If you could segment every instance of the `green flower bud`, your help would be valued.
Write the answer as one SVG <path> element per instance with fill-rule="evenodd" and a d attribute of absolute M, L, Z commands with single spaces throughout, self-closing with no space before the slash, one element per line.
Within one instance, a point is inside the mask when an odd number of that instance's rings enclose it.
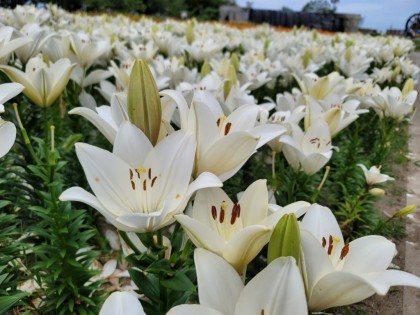
<path fill-rule="evenodd" d="M 402 95 L 406 95 L 414 89 L 414 82 L 412 78 L 408 78 L 410 79 L 407 79 L 402 90 Z"/>
<path fill-rule="evenodd" d="M 417 205 L 416 204 L 412 204 L 403 208 L 396 212 L 393 216 L 393 218 L 400 218 L 408 215 L 415 212 L 417 207 Z"/>
<path fill-rule="evenodd" d="M 203 65 L 202 65 L 200 74 L 201 78 L 204 78 L 207 74 L 211 73 L 212 70 L 210 65 L 207 60 L 205 61 L 204 61 Z"/>
<path fill-rule="evenodd" d="M 239 59 L 236 53 L 233 53 L 231 56 L 230 64 L 233 66 L 236 72 L 239 71 Z"/>
<path fill-rule="evenodd" d="M 377 188 L 373 188 L 371 189 L 367 192 L 370 192 L 368 193 L 374 196 L 382 196 L 386 193 L 385 192 L 383 189 Z"/>
<path fill-rule="evenodd" d="M 185 33 L 188 44 L 190 44 L 194 41 L 195 37 L 194 32 L 194 26 L 192 22 L 189 22 L 186 27 Z"/>
<path fill-rule="evenodd" d="M 279 221 L 276 225 L 274 229 L 270 240 L 268 246 L 267 260 L 268 264 L 274 260 L 279 257 L 286 256 L 293 256 L 299 264 L 300 258 L 300 232 L 298 223 L 295 214 L 291 213 L 292 214 L 285 214 Z"/>
<path fill-rule="evenodd" d="M 223 88 L 224 96 L 225 100 L 227 98 L 231 90 L 232 86 L 236 85 L 237 81 L 236 71 L 235 70 L 234 66 L 230 64 L 227 71 L 226 80 L 225 80 Z"/>
<path fill-rule="evenodd" d="M 131 122 L 144 132 L 154 146 L 157 143 L 161 124 L 162 113 L 159 92 L 152 74 L 147 64 L 144 60 L 138 59 L 134 63 L 130 76 L 130 80 L 128 88 L 128 115 Z"/>

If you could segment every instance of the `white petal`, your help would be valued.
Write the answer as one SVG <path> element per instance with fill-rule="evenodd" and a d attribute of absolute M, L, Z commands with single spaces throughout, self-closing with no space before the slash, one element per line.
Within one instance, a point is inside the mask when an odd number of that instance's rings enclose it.
<path fill-rule="evenodd" d="M 10 122 L 4 121 L 0 118 L 0 158 L 4 156 L 5 154 L 9 152 L 15 141 L 16 135 L 16 128 L 14 124 Z"/>
<path fill-rule="evenodd" d="M 265 314 L 288 315 L 292 314 L 297 315 L 301 315 L 308 314 L 305 291 L 301 276 L 297 267 L 295 261 L 292 257 L 281 257 L 276 259 L 250 281 L 241 293 L 235 308 L 235 315 L 252 314 L 262 314 L 263 309 Z"/>
<path fill-rule="evenodd" d="M 168 313 L 165 314 L 167 315 L 223 315 L 223 314 L 209 307 L 200 305 L 189 305 L 185 304 L 183 305 L 179 305 L 175 307 L 170 309 Z"/>
<path fill-rule="evenodd" d="M 115 139 L 116 135 L 116 129 L 115 129 L 105 120 L 94 111 L 89 108 L 82 107 L 78 107 L 69 111 L 69 114 L 75 114 L 83 116 L 85 118 L 93 124 L 107 139 L 111 144 L 114 144 Z"/>
<path fill-rule="evenodd" d="M 117 133 L 113 149 L 113 153 L 122 159 L 132 167 L 135 168 L 142 166 L 153 147 L 149 140 L 139 128 L 127 121 L 121 124 Z"/>
<path fill-rule="evenodd" d="M 301 223 L 301 229 L 308 230 L 320 244 L 324 236 L 327 240 L 330 235 L 335 237 L 339 239 L 344 246 L 344 242 L 341 230 L 338 224 L 336 219 L 331 210 L 326 207 L 321 206 L 317 204 L 313 204 L 307 211 Z"/>
<path fill-rule="evenodd" d="M 344 265 L 342 270 L 345 271 L 357 274 L 382 271 L 388 268 L 396 252 L 395 245 L 384 237 L 373 235 L 362 237 L 349 243 L 349 251 L 345 259 Z"/>
<path fill-rule="evenodd" d="M 83 168 L 90 186 L 92 190 L 101 203 L 106 205 L 107 209 L 117 216 L 121 215 L 127 212 L 131 212 L 136 209 L 139 210 L 136 200 L 136 195 L 130 183 L 130 166 L 115 155 L 105 150 L 83 143 L 76 143 L 76 153 Z"/>
<path fill-rule="evenodd" d="M 190 217 L 186 215 L 176 215 L 175 217 L 177 221 L 181 224 L 187 234 L 196 247 L 206 249 L 218 255 L 222 255 L 225 241 L 215 232 L 211 229 L 208 226 L 205 222 L 201 222 Z"/>
<path fill-rule="evenodd" d="M 100 311 L 99 315 L 146 315 L 140 302 L 136 296 L 131 293 L 127 292 L 114 292 L 107 298 Z"/>
<path fill-rule="evenodd" d="M 241 207 L 241 216 L 244 226 L 259 224 L 263 223 L 264 219 L 267 217 L 268 207 L 268 195 L 266 183 L 266 180 L 257 180 L 248 187 L 238 202 Z"/>
<path fill-rule="evenodd" d="M 375 293 L 374 289 L 371 286 L 365 279 L 360 276 L 344 272 L 336 271 L 325 275 L 325 276 L 318 281 L 312 291 L 308 302 L 309 310 L 312 311 L 321 311 L 336 306 L 340 306 L 352 304 L 363 300 L 369 297 Z"/>
<path fill-rule="evenodd" d="M 194 253 L 194 258 L 196 267 L 199 298 L 200 304 L 214 309 L 225 315 L 234 314 L 235 304 L 243 288 L 243 283 L 236 271 L 222 258 L 206 250 L 198 248 Z"/>

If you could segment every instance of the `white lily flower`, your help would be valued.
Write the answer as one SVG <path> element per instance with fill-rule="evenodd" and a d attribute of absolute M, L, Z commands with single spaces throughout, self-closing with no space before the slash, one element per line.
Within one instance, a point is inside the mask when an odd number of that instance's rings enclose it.
<path fill-rule="evenodd" d="M 245 286 L 236 271 L 220 257 L 203 249 L 196 249 L 194 255 L 197 275 L 198 289 L 200 305 L 179 305 L 170 310 L 166 315 L 233 315 L 256 314 L 299 315 L 308 314 L 304 289 L 302 279 L 295 261 L 292 257 L 281 257 L 276 259 L 258 274 Z"/>
<path fill-rule="evenodd" d="M 80 143 L 76 144 L 76 151 L 94 195 L 79 187 L 73 187 L 68 189 L 60 195 L 60 200 L 67 200 L 78 201 L 88 204 L 100 212 L 117 228 L 124 231 L 142 233 L 159 229 L 173 222 L 173 215 L 181 213 L 184 209 L 191 195 L 198 189 L 209 187 L 222 186 L 221 182 L 213 174 L 205 173 L 190 184 L 196 144 L 193 137 L 181 131 L 172 134 L 162 140 L 154 148 L 143 133 L 136 127 L 127 121 L 120 125 L 115 141 L 113 153 L 87 144 Z"/>
<path fill-rule="evenodd" d="M 305 121 L 306 125 L 310 125 L 321 118 L 328 124 L 331 136 L 332 137 L 336 136 L 339 132 L 356 120 L 359 116 L 359 114 L 366 113 L 370 110 L 362 109 L 358 109 L 360 101 L 355 99 L 343 100 L 338 97 L 334 101 L 334 97 L 330 97 L 328 102 L 322 101 L 323 100 L 317 101 L 309 98 L 307 108 Z"/>
<path fill-rule="evenodd" d="M 363 172 L 365 176 L 367 185 L 372 185 L 385 182 L 394 180 L 394 178 L 393 178 L 388 175 L 380 173 L 381 167 L 379 166 L 380 167 L 373 166 L 368 169 L 365 165 L 361 164 L 357 164 L 363 171 Z"/>
<path fill-rule="evenodd" d="M 314 204 L 308 210 L 301 223 L 301 242 L 306 269 L 306 276 L 305 274 L 309 311 L 321 311 L 332 307 L 346 305 L 358 302 L 367 298 L 376 293 L 384 296 L 392 285 L 405 285 L 420 288 L 420 278 L 409 273 L 397 270 L 387 270 L 396 252 L 395 246 L 392 242 L 381 236 L 372 235 L 359 238 L 348 243 L 344 240 L 339 226 L 335 217 L 329 208 Z"/>
<path fill-rule="evenodd" d="M 187 128 L 189 132 L 195 134 L 197 141 L 197 149 L 195 162 L 194 177 L 204 172 L 210 172 L 217 175 L 223 182 L 234 175 L 257 149 L 275 137 L 279 136 L 285 132 L 285 128 L 281 126 L 267 124 L 255 126 L 261 110 L 258 105 L 245 105 L 238 108 L 226 117 L 220 105 L 213 95 L 206 91 L 195 91 L 191 107 L 188 107 L 186 100 L 180 93 L 172 93 L 169 95 L 164 91 L 160 94 L 170 97 L 175 103 L 179 110 L 181 124 L 181 128 Z"/>
<path fill-rule="evenodd" d="M 8 62 L 10 54 L 17 49 L 28 43 L 32 41 L 29 37 L 23 36 L 25 37 L 18 37 L 12 39 L 14 31 L 15 30 L 11 27 L 4 26 L 0 28 L 0 64 L 5 64 Z"/>
<path fill-rule="evenodd" d="M 293 169 L 297 170 L 301 169 L 309 176 L 314 174 L 328 162 L 332 155 L 332 149 L 331 138 L 328 125 L 324 120 L 320 119 L 313 123 L 305 133 L 301 129 L 298 125 L 293 124 L 289 124 L 292 131 L 291 135 L 286 134 L 280 137 L 279 141 L 284 144 L 282 151 L 286 159 Z"/>
<path fill-rule="evenodd" d="M 9 152 L 15 141 L 16 135 L 16 128 L 14 124 L 10 122 L 3 120 L 0 116 L 0 158 L 4 156 L 5 154 Z M 0 114 L 4 113 L 4 107 L 3 103 L 9 100 L 21 92 L 24 88 L 23 86 L 17 83 L 6 83 L 0 85 Z"/>
<path fill-rule="evenodd" d="M 285 213 L 295 213 L 297 217 L 302 215 L 309 204 L 305 202 L 296 202 L 284 207 L 268 204 L 268 196 L 266 180 L 258 180 L 249 186 L 241 196 L 237 203 L 233 202 L 222 189 L 216 188 L 203 189 L 197 193 L 192 210 L 191 217 L 184 215 L 177 215 L 176 219 L 183 227 L 189 237 L 196 246 L 209 250 L 222 257 L 234 267 L 238 273 L 242 273 L 248 264 L 261 250 L 269 240 L 272 229 Z"/>
<path fill-rule="evenodd" d="M 49 33 L 47 29 L 43 29 L 37 24 L 27 24 L 19 31 L 23 34 L 27 36 L 32 39 L 32 41 L 22 46 L 15 50 L 16 55 L 23 64 L 26 64 L 29 59 L 35 56 L 39 53 L 41 48 L 47 40 L 48 40 L 55 34 Z"/>
<path fill-rule="evenodd" d="M 100 58 L 109 53 L 111 46 L 108 40 L 99 40 L 95 41 L 93 38 L 86 34 L 83 33 L 71 34 L 70 40 L 71 46 L 74 53 L 75 58 L 80 66 L 85 69 L 89 68 L 93 63 L 97 62 Z"/>
<path fill-rule="evenodd" d="M 11 80 L 22 84 L 25 88 L 23 92 L 32 102 L 41 107 L 47 107 L 52 105 L 57 98 L 61 95 L 67 84 L 71 73 L 75 65 L 72 65 L 68 59 L 61 59 L 55 63 L 47 64 L 40 56 L 29 59 L 24 72 L 14 67 L 4 65 L 0 65 L 0 68 Z"/>
<path fill-rule="evenodd" d="M 128 292 L 120 292 L 116 291 L 111 294 L 105 301 L 100 311 L 99 315 L 146 315 L 140 302 L 137 297 L 133 294 Z"/>

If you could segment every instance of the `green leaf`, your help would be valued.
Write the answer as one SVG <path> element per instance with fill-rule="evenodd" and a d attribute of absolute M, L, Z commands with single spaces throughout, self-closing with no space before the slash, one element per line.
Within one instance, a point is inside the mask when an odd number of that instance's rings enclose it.
<path fill-rule="evenodd" d="M 150 275 L 146 276 L 142 271 L 134 269 L 129 269 L 129 273 L 132 279 L 141 292 L 150 299 L 158 303 L 159 303 L 160 299 L 160 295 L 158 286 L 154 284 L 151 280 L 152 280 L 153 275 Z"/>
<path fill-rule="evenodd" d="M 195 286 L 193 282 L 183 273 L 179 272 L 174 274 L 174 276 L 168 279 L 164 279 L 160 281 L 161 285 L 171 290 L 178 291 L 195 291 Z"/>
<path fill-rule="evenodd" d="M 29 294 L 25 292 L 21 292 L 23 293 L 18 293 L 13 295 L 0 297 L 0 314 L 3 314 L 9 309 L 17 303 L 23 298 Z"/>

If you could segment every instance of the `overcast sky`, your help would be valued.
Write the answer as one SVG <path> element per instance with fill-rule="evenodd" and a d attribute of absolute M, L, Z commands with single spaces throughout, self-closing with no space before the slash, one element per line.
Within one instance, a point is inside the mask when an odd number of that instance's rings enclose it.
<path fill-rule="evenodd" d="M 413 13 L 420 13 L 420 0 L 340 0 L 337 6 L 337 13 L 348 13 L 359 14 L 363 17 L 361 27 L 375 29 L 382 31 L 392 28 L 395 29 L 404 29 L 407 20 Z M 278 10 L 285 6 L 297 11 L 299 11 L 310 0 L 251 0 L 253 8 L 257 8 L 274 10 Z M 245 7 L 248 0 L 236 0 L 236 3 L 240 6 Z"/>

